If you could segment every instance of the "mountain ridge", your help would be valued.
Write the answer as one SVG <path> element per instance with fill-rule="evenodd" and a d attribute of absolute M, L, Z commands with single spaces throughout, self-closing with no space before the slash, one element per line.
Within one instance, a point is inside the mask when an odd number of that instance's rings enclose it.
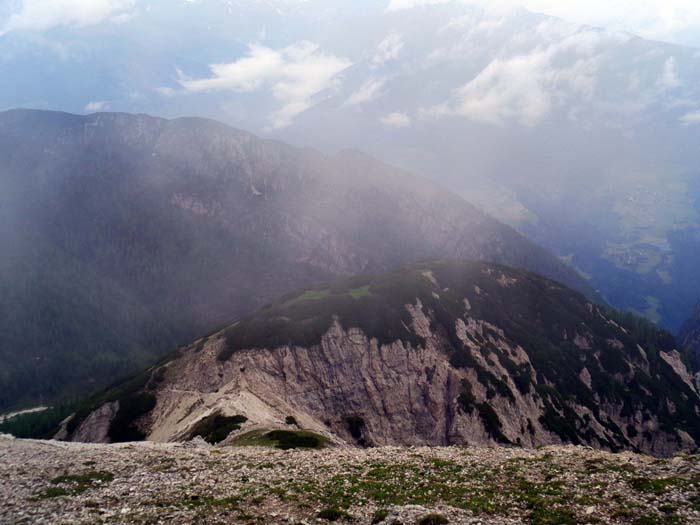
<path fill-rule="evenodd" d="M 445 256 L 484 259 L 528 267 L 595 295 L 582 277 L 542 249 L 441 187 L 360 154 L 347 152 L 330 155 L 262 139 L 212 120 L 192 118 L 170 120 L 140 115 L 103 113 L 85 116 L 30 110 L 0 112 L 0 218 L 0 238 L 6 248 L 0 256 L 0 353 L 8 366 L 0 375 L 0 408 L 74 397 L 145 366 L 171 348 L 249 312 L 284 292 L 339 276 L 385 270 L 415 260 Z"/>
<path fill-rule="evenodd" d="M 486 263 L 435 261 L 411 265 L 376 277 L 360 276 L 288 294 L 230 327 L 179 350 L 164 363 L 94 399 L 73 418 L 59 436 L 78 441 L 120 441 L 122 437 L 160 441 L 187 441 L 204 422 L 234 418 L 238 423 L 215 439 L 232 445 L 252 432 L 287 428 L 288 421 L 337 443 L 360 445 L 481 445 L 508 444 L 529 447 L 563 443 L 584 444 L 615 451 L 630 450 L 661 455 L 697 450 L 700 427 L 700 395 L 671 336 L 644 321 L 601 309 L 562 285 L 529 272 Z"/>

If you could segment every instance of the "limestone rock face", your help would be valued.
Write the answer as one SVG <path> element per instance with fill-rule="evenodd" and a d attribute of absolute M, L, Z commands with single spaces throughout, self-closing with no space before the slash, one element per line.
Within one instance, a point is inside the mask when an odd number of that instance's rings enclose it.
<path fill-rule="evenodd" d="M 628 449 L 661 455 L 698 448 L 700 421 L 700 396 L 669 334 L 659 332 L 636 338 L 621 320 L 559 284 L 526 272 L 488 264 L 437 261 L 409 267 L 377 277 L 358 278 L 287 296 L 224 330 L 179 351 L 168 363 L 147 371 L 138 395 L 154 397 L 154 407 L 135 421 L 149 440 L 168 442 L 188 439 L 195 425 L 211 414 L 246 416 L 246 425 L 227 439 L 257 428 L 283 428 L 290 415 L 300 427 L 325 435 L 340 445 L 475 445 L 510 444 L 531 447 L 550 444 L 574 443 L 614 450 Z M 105 404 L 85 419 L 74 438 L 84 438 L 83 426 L 107 413 Z"/>
<path fill-rule="evenodd" d="M 110 424 L 117 413 L 119 408 L 119 403 L 115 401 L 104 404 L 90 414 L 80 425 L 72 435 L 72 440 L 78 442 L 108 442 L 108 432 Z"/>

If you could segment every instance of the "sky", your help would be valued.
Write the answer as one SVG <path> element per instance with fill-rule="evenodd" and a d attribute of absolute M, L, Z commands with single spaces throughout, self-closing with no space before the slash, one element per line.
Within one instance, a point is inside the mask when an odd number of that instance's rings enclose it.
<path fill-rule="evenodd" d="M 700 2 L 696 0 L 464 0 L 464 3 L 477 4 L 496 10 L 507 10 L 515 8 L 524 8 L 528 10 L 562 18 L 575 23 L 590 25 L 632 33 L 645 38 L 696 47 L 700 47 Z M 450 0 L 391 0 L 388 9 L 393 10 L 419 7 L 426 4 L 446 3 Z"/>
<path fill-rule="evenodd" d="M 670 279 L 669 233 L 696 223 L 698 206 L 688 195 L 697 195 L 697 147 L 700 123 L 700 0 L 452 0 L 456 5 L 443 6 L 446 0 L 133 0 L 0 0 L 0 111 L 19 107 L 85 113 L 111 111 L 148 114 L 168 118 L 195 116 L 211 118 L 255 134 L 330 152 L 353 147 L 416 173 L 431 177 L 510 224 L 525 228 L 539 242 L 555 239 L 548 248 L 593 272 L 598 262 L 571 254 L 578 249 L 560 229 L 560 215 L 583 214 L 596 228 L 581 231 L 585 237 L 602 227 L 606 262 L 628 254 L 633 262 L 640 252 L 627 231 L 618 239 L 617 222 L 639 229 L 642 249 L 657 248 L 659 279 Z M 625 195 L 629 188 L 644 189 L 642 195 Z M 629 213 L 629 202 L 644 202 Z M 688 251 L 700 252 L 689 240 Z M 577 203 L 559 209 L 558 202 Z"/>
<path fill-rule="evenodd" d="M 515 8 L 525 8 L 532 11 L 560 17 L 573 22 L 630 32 L 641 37 L 684 45 L 700 47 L 700 3 L 696 0 L 461 0 L 466 3 L 478 4 L 493 10 L 507 10 Z M 139 9 L 148 9 L 149 0 L 6 0 L 0 4 L 0 35 L 12 32 L 43 32 L 59 26 L 86 27 L 104 22 L 123 23 L 137 15 Z M 426 4 L 446 3 L 452 0 L 387 0 L 387 10 L 418 8 Z M 205 3 L 210 0 L 172 0 L 188 3 Z M 278 0 L 278 3 L 302 2 L 306 0 Z M 258 0 L 269 3 L 275 0 Z"/>
<path fill-rule="evenodd" d="M 696 58 L 675 56 L 681 51 L 657 49 L 655 53 L 610 59 L 611 52 L 625 42 L 626 32 L 690 46 L 690 55 L 696 42 L 700 48 L 700 1 L 678 0 L 451 0 L 460 4 L 476 4 L 479 9 L 453 11 L 472 13 L 455 19 L 429 36 L 397 16 L 408 11 L 427 24 L 434 4 L 446 4 L 449 0 L 357 0 L 352 4 L 333 0 L 0 0 L 0 72 L 13 72 L 13 78 L 0 87 L 0 108 L 32 107 L 80 112 L 117 111 L 146 112 L 175 117 L 185 113 L 214 117 L 262 133 L 288 128 L 331 94 L 346 97 L 339 109 L 352 116 L 383 100 L 387 108 L 373 121 L 385 130 L 401 130 L 431 119 L 461 118 L 486 125 L 501 126 L 513 123 L 532 128 L 547 120 L 557 108 L 568 107 L 572 120 L 591 112 L 588 103 L 596 99 L 606 112 L 605 104 L 626 110 L 619 102 L 637 103 L 637 107 L 673 105 L 675 122 L 688 127 L 700 125 L 700 106 L 692 89 Z M 351 38 L 351 32 L 333 35 L 294 18 L 295 5 L 309 2 L 306 13 L 322 12 L 321 6 L 336 15 L 345 9 L 360 9 L 362 38 Z M 389 100 L 399 97 L 403 87 L 391 83 L 402 74 L 428 69 L 438 64 L 449 86 L 411 92 L 430 94 L 432 99 L 392 105 Z M 558 17 L 523 31 L 511 20 L 522 19 L 523 9 Z M 609 101 L 604 96 L 613 91 L 601 78 L 636 93 L 634 102 L 624 93 Z M 458 77 L 451 78 L 449 63 L 460 64 Z M 265 13 L 285 13 L 272 24 Z M 609 29 L 601 32 L 587 25 Z"/>

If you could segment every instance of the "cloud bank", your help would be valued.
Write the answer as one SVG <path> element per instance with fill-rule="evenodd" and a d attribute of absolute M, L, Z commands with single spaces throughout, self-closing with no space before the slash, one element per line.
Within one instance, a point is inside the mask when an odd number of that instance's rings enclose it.
<path fill-rule="evenodd" d="M 386 79 L 377 79 L 371 78 L 365 82 L 354 92 L 349 96 L 345 104 L 351 106 L 365 104 L 375 100 L 384 94 L 383 89 L 386 83 Z"/>
<path fill-rule="evenodd" d="M 307 41 L 303 41 L 279 50 L 275 50 L 258 44 L 251 44 L 247 56 L 230 63 L 214 64 L 210 66 L 211 76 L 199 79 L 193 79 L 178 71 L 179 83 L 187 92 L 205 92 L 218 91 L 253 92 L 267 89 L 282 105 L 279 110 L 271 115 L 272 128 L 282 128 L 290 125 L 297 116 L 311 107 L 313 98 L 323 91 L 334 86 L 336 76 L 351 65 L 348 60 L 321 52 L 318 45 Z"/>
<path fill-rule="evenodd" d="M 381 66 L 390 61 L 398 59 L 401 51 L 405 44 L 401 35 L 394 33 L 392 33 L 385 38 L 378 46 L 377 51 L 372 61 L 372 65 L 375 67 Z"/>
<path fill-rule="evenodd" d="M 546 45 L 539 45 L 530 51 L 513 56 L 496 57 L 470 81 L 456 90 L 449 101 L 423 111 L 423 115 L 428 117 L 459 116 L 477 122 L 498 125 L 513 121 L 528 127 L 535 126 L 548 116 L 557 105 L 582 104 L 593 99 L 596 90 L 601 57 L 598 52 L 602 43 L 619 37 L 612 34 L 590 30 L 571 30 L 570 26 L 552 22 L 543 22 L 536 30 L 537 34 L 550 42 Z"/>
<path fill-rule="evenodd" d="M 576 0 L 453 0 L 463 3 L 481 6 L 488 10 L 505 10 L 523 8 L 536 12 L 559 17 L 572 22 L 628 32 L 647 38 L 700 47 L 700 3 L 696 0 L 590 0 L 586 1 Z M 429 5 L 450 3 L 451 0 L 391 0 L 386 11 L 395 11 Z"/>
<path fill-rule="evenodd" d="M 89 113 L 105 111 L 109 110 L 110 107 L 108 101 L 91 101 L 85 106 L 84 110 Z"/>
<path fill-rule="evenodd" d="M 391 113 L 385 116 L 381 119 L 381 122 L 384 126 L 392 128 L 405 128 L 411 126 L 411 119 L 406 113 L 394 112 L 396 113 Z"/>
<path fill-rule="evenodd" d="M 98 24 L 105 21 L 122 22 L 132 16 L 136 0 L 23 0 L 18 11 L 11 14 L 7 20 L 0 24 L 0 36 L 12 32 L 28 31 L 33 32 L 43 32 L 59 26 L 74 27 L 84 27 Z"/>

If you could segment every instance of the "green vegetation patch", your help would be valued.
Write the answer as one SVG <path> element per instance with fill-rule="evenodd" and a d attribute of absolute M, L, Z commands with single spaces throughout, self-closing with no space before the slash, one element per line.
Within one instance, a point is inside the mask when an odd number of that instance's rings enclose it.
<path fill-rule="evenodd" d="M 299 430 L 295 431 L 285 430 L 254 430 L 236 437 L 231 444 L 235 446 L 256 446 L 276 448 L 284 450 L 295 449 L 319 449 L 324 447 L 329 444 L 329 439 L 324 436 L 309 431 Z"/>
<path fill-rule="evenodd" d="M 294 298 L 286 302 L 285 306 L 289 307 L 302 302 L 311 301 L 316 301 L 321 300 L 327 298 L 330 294 L 330 290 L 309 290 Z"/>
<path fill-rule="evenodd" d="M 317 504 L 332 508 L 347 510 L 360 502 L 376 504 L 380 510 L 392 506 L 419 505 L 429 508 L 444 505 L 466 510 L 476 515 L 503 516 L 523 516 L 525 523 L 532 525 L 566 525 L 594 521 L 595 517 L 582 521 L 582 505 L 605 506 L 602 496 L 594 492 L 582 503 L 577 502 L 578 489 L 591 479 L 589 473 L 580 472 L 581 479 L 570 480 L 571 470 L 555 463 L 550 455 L 534 458 L 518 458 L 498 464 L 465 463 L 460 459 L 429 458 L 416 454 L 414 459 L 395 463 L 369 462 L 357 468 L 345 467 L 344 472 L 318 483 L 303 480 L 295 483 L 291 490 Z M 380 523 L 387 518 L 388 512 L 376 513 L 373 523 Z M 426 523 L 446 523 L 438 518 L 431 517 Z M 497 521 L 491 517 L 484 521 Z"/>
<path fill-rule="evenodd" d="M 209 496 L 203 496 L 195 494 L 188 497 L 181 502 L 182 505 L 189 508 L 206 507 L 237 508 L 241 501 L 241 498 L 236 496 L 232 496 L 220 498 Z"/>
<path fill-rule="evenodd" d="M 369 285 L 365 285 L 354 289 L 349 292 L 350 296 L 357 300 L 362 298 L 369 297 L 371 294 Z"/>
<path fill-rule="evenodd" d="M 220 360 L 225 361 L 236 351 L 251 348 L 275 348 L 289 344 L 308 347 L 318 344 L 336 317 L 345 328 L 357 327 L 370 336 L 376 338 L 384 345 L 401 339 L 416 346 L 424 342 L 409 328 L 413 322 L 404 305 L 415 303 L 417 297 L 431 297 L 431 283 L 417 272 L 401 271 L 377 277 L 363 276 L 345 280 L 286 296 L 255 314 L 230 327 L 226 334 L 226 345 L 219 355 Z"/>
<path fill-rule="evenodd" d="M 246 422 L 247 418 L 243 415 L 225 416 L 219 413 L 214 413 L 197 422 L 190 432 L 189 439 L 196 437 L 200 437 L 211 444 L 216 444 L 225 440 L 231 432 L 240 430 L 242 424 Z"/>
<path fill-rule="evenodd" d="M 113 481 L 114 477 L 111 473 L 93 471 L 81 474 L 67 474 L 56 477 L 51 480 L 53 487 L 49 487 L 43 491 L 36 495 L 36 499 L 47 499 L 66 496 L 72 496 L 80 494 L 88 490 Z"/>
<path fill-rule="evenodd" d="M 317 515 L 318 518 L 333 522 L 340 520 L 340 519 L 349 517 L 348 513 L 340 509 L 336 508 L 325 508 L 320 511 Z"/>
<path fill-rule="evenodd" d="M 418 525 L 446 525 L 450 522 L 445 515 L 434 513 L 432 513 L 425 516 L 418 521 Z"/>
<path fill-rule="evenodd" d="M 55 498 L 60 497 L 69 496 L 73 494 L 73 493 L 62 487 L 49 487 L 38 494 L 33 498 L 36 500 L 42 500 Z"/>
<path fill-rule="evenodd" d="M 113 481 L 114 477 L 111 473 L 105 472 L 89 472 L 84 474 L 66 475 L 59 476 L 51 480 L 51 483 L 56 485 L 63 484 L 70 484 L 83 487 L 88 487 L 96 483 L 108 483 Z"/>
<path fill-rule="evenodd" d="M 284 450 L 300 448 L 319 449 L 328 442 L 327 438 L 311 432 L 303 431 L 275 430 L 264 435 L 265 438 L 275 443 L 274 447 Z"/>
<path fill-rule="evenodd" d="M 380 509 L 376 511 L 375 511 L 372 517 L 371 525 L 376 525 L 384 521 L 385 521 L 389 514 L 389 511 L 386 509 Z"/>
<path fill-rule="evenodd" d="M 630 480 L 629 483 L 631 487 L 638 491 L 658 495 L 662 495 L 671 487 L 676 486 L 683 482 L 677 478 L 664 478 L 656 479 L 637 477 Z"/>
<path fill-rule="evenodd" d="M 61 422 L 73 413 L 75 409 L 73 405 L 64 405 L 62 406 L 52 407 L 46 410 L 16 415 L 0 423 L 0 433 L 4 433 L 12 435 L 19 438 L 30 439 L 50 439 L 56 432 Z"/>

